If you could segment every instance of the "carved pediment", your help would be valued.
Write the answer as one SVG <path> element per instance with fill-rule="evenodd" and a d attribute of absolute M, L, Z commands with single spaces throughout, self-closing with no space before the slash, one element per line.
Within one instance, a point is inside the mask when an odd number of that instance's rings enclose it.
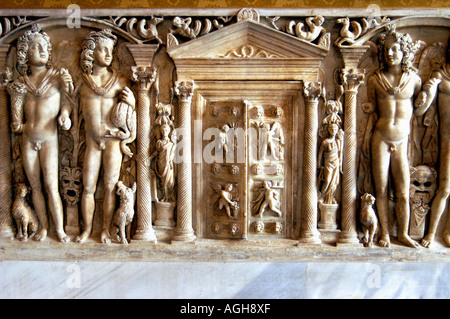
<path fill-rule="evenodd" d="M 253 48 L 255 52 L 266 52 L 254 58 L 265 58 L 266 54 L 273 57 L 280 58 L 295 59 L 324 57 L 328 51 L 327 49 L 274 29 L 254 21 L 250 20 L 245 20 L 223 28 L 217 31 L 188 42 L 168 49 L 169 54 L 174 58 L 215 58 L 222 57 L 234 49 L 238 53 L 242 47 Z"/>
<path fill-rule="evenodd" d="M 214 32 L 179 45 L 169 47 L 167 51 L 177 66 L 179 76 L 191 79 L 279 79 L 291 80 L 303 79 L 302 75 L 308 74 L 313 81 L 321 62 L 328 53 L 328 49 L 308 42 L 286 33 L 271 28 L 252 20 L 244 20 Z"/>

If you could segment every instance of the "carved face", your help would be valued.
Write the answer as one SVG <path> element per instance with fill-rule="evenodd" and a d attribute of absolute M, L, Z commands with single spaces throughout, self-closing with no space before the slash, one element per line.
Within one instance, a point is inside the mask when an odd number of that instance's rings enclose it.
<path fill-rule="evenodd" d="M 99 41 L 96 46 L 94 52 L 94 61 L 97 65 L 105 67 L 109 66 L 111 64 L 113 56 L 114 43 L 112 40 L 106 39 L 102 39 L 104 40 Z"/>
<path fill-rule="evenodd" d="M 254 231 L 258 233 L 262 232 L 264 229 L 264 223 L 260 221 L 258 221 L 254 223 Z"/>
<path fill-rule="evenodd" d="M 384 56 L 386 64 L 389 66 L 401 65 L 403 57 L 403 52 L 401 48 L 401 44 L 398 42 L 392 37 L 387 37 L 386 40 L 384 48 Z"/>
<path fill-rule="evenodd" d="M 28 60 L 31 65 L 38 66 L 42 66 L 46 65 L 49 59 L 48 43 L 43 37 L 38 35 L 32 40 L 31 41 L 29 45 L 28 56 Z"/>
<path fill-rule="evenodd" d="M 61 169 L 60 174 L 61 190 L 62 196 L 65 202 L 69 205 L 74 206 L 79 202 L 82 188 L 82 169 L 79 167 L 72 168 L 64 165 Z"/>
<path fill-rule="evenodd" d="M 411 202 L 418 198 L 425 199 L 424 196 L 425 196 L 429 202 L 435 194 L 437 187 L 437 173 L 434 169 L 424 165 L 419 165 L 421 166 L 414 167 L 410 169 L 410 192 Z"/>
<path fill-rule="evenodd" d="M 262 166 L 258 164 L 254 164 L 252 167 L 252 171 L 255 175 L 259 175 L 262 174 Z"/>

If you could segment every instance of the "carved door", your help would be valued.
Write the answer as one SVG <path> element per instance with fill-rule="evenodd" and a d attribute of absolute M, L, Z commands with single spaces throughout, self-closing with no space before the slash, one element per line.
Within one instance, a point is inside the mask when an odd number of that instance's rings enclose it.
<path fill-rule="evenodd" d="M 245 141 L 246 121 L 246 109 L 241 100 L 228 100 L 224 101 L 210 100 L 206 105 L 203 135 L 204 142 L 203 153 L 203 158 L 207 179 L 205 186 L 206 190 L 206 232 L 208 238 L 238 238 L 242 239 L 247 237 L 247 211 L 246 207 L 247 181 L 247 150 Z"/>
<path fill-rule="evenodd" d="M 203 183 L 193 187 L 203 200 L 195 204 L 201 211 L 196 222 L 205 238 L 231 238 L 242 239 L 250 237 L 259 238 L 281 238 L 290 237 L 293 233 L 293 219 L 294 201 L 297 191 L 292 186 L 297 176 L 297 151 L 296 143 L 298 139 L 303 137 L 298 135 L 296 123 L 302 124 L 304 119 L 298 116 L 300 83 L 279 81 L 267 82 L 260 81 L 251 82 L 230 81 L 226 83 L 227 90 L 220 90 L 215 82 L 201 87 L 197 92 L 197 118 L 202 124 L 202 163 L 196 174 Z"/>

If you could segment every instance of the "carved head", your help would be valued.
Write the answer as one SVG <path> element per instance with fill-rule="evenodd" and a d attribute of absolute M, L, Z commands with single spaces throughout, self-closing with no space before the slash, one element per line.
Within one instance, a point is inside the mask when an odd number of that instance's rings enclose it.
<path fill-rule="evenodd" d="M 161 124 L 160 130 L 163 137 L 168 137 L 170 133 L 171 129 L 169 125 L 163 124 L 162 126 Z"/>
<path fill-rule="evenodd" d="M 77 205 L 80 199 L 82 190 L 82 168 L 78 167 L 73 168 L 68 166 L 62 166 L 60 172 L 60 177 L 61 193 L 62 197 L 67 204 L 73 206 Z"/>
<path fill-rule="evenodd" d="M 268 181 L 264 181 L 263 183 L 263 187 L 266 189 L 270 189 L 272 186 L 272 182 Z"/>
<path fill-rule="evenodd" d="M 113 57 L 113 49 L 117 42 L 117 38 L 109 29 L 104 29 L 100 31 L 93 31 L 88 34 L 84 40 L 83 47 L 80 60 L 81 67 L 83 71 L 88 74 L 91 74 L 95 63 L 96 63 L 102 66 L 107 66 L 111 65 Z"/>
<path fill-rule="evenodd" d="M 361 200 L 363 204 L 371 206 L 372 205 L 375 203 L 375 197 L 372 195 L 368 193 L 365 193 L 365 194 L 361 196 Z"/>
<path fill-rule="evenodd" d="M 339 126 L 336 124 L 329 124 L 328 126 L 328 130 L 329 136 L 334 137 L 336 136 L 339 131 Z"/>
<path fill-rule="evenodd" d="M 27 186 L 23 183 L 18 183 L 15 185 L 16 189 L 16 196 L 20 198 L 25 198 L 27 195 L 31 190 L 31 188 Z"/>
<path fill-rule="evenodd" d="M 17 45 L 17 58 L 19 71 L 23 74 L 29 74 L 30 72 L 29 68 L 30 64 L 35 65 L 46 65 L 49 69 L 51 65 L 51 57 L 52 47 L 50 39 L 47 33 L 43 32 L 39 24 L 33 24 L 30 31 L 26 31 L 18 40 Z"/>
<path fill-rule="evenodd" d="M 233 184 L 230 183 L 225 185 L 225 190 L 229 192 L 231 192 L 233 189 Z"/>
<path fill-rule="evenodd" d="M 417 43 L 413 42 L 411 36 L 408 34 L 403 34 L 396 31 L 394 25 L 391 25 L 387 34 L 381 34 L 379 41 L 378 50 L 380 66 L 381 69 L 385 69 L 387 66 L 391 66 L 401 64 L 403 72 L 406 72 L 413 68 L 412 65 L 414 59 L 414 55 L 417 51 L 419 47 Z"/>
<path fill-rule="evenodd" d="M 264 108 L 260 105 L 256 106 L 254 108 L 256 112 L 256 118 L 260 118 L 264 117 Z"/>
<path fill-rule="evenodd" d="M 321 16 L 314 16 L 314 20 L 313 18 L 314 23 L 318 26 L 322 25 L 324 21 L 324 18 Z"/>
<path fill-rule="evenodd" d="M 256 164 L 252 165 L 252 170 L 253 174 L 258 175 L 262 174 L 263 168 L 260 164 Z"/>
<path fill-rule="evenodd" d="M 280 234 L 282 232 L 283 228 L 282 223 L 278 222 L 276 222 L 275 225 L 275 229 L 274 229 L 276 233 Z"/>
<path fill-rule="evenodd" d="M 413 202 L 415 197 L 423 197 L 425 194 L 429 201 L 434 196 L 437 188 L 437 173 L 435 169 L 424 165 L 420 165 L 418 166 L 410 168 L 410 197 Z"/>
<path fill-rule="evenodd" d="M 126 186 L 122 181 L 118 181 L 116 185 L 117 188 L 116 193 L 120 198 L 122 202 L 131 202 L 131 204 L 134 200 L 134 195 L 136 191 L 136 181 L 131 188 Z"/>
<path fill-rule="evenodd" d="M 258 233 L 263 232 L 264 228 L 264 223 L 260 221 L 258 221 L 253 224 L 254 228 L 254 231 Z"/>

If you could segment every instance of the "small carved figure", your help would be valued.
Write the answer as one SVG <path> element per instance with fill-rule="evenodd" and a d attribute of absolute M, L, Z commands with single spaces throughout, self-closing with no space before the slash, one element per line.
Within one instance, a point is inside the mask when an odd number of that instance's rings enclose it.
<path fill-rule="evenodd" d="M 410 185 L 410 179 L 408 153 L 408 137 L 410 133 L 410 126 L 413 110 L 413 102 L 421 89 L 421 79 L 412 68 L 412 63 L 417 47 L 408 34 L 402 34 L 395 31 L 395 26 L 392 26 L 388 33 L 381 35 L 379 45 L 380 68 L 368 79 L 368 98 L 376 106 L 378 117 L 372 137 L 372 168 L 375 187 L 375 195 L 377 199 L 377 210 L 379 215 L 381 227 L 381 237 L 378 243 L 384 247 L 389 247 L 390 240 L 388 214 L 389 208 L 389 179 L 392 171 L 392 184 L 395 190 L 396 202 L 395 208 L 398 225 L 398 240 L 409 247 L 418 247 L 418 243 L 411 239 L 408 233 L 410 218 L 409 189 Z"/>
<path fill-rule="evenodd" d="M 118 181 L 116 194 L 120 197 L 120 203 L 119 207 L 115 213 L 113 221 L 113 226 L 115 226 L 115 231 L 112 235 L 118 235 L 122 244 L 128 244 L 131 237 L 130 231 L 131 229 L 131 223 L 133 219 L 134 215 L 134 207 L 136 188 L 136 183 L 133 184 L 132 188 L 125 186 L 122 181 Z"/>
<path fill-rule="evenodd" d="M 263 121 L 259 122 L 256 121 L 252 123 L 259 129 L 258 132 L 259 160 L 269 160 L 268 151 L 270 151 L 270 156 L 275 160 L 284 160 L 284 147 L 283 147 L 285 140 L 283 131 L 280 123 L 276 122 L 271 125 Z"/>
<path fill-rule="evenodd" d="M 160 43 L 162 43 L 162 41 L 158 34 L 157 25 L 163 22 L 163 18 L 151 16 L 151 18 L 149 22 L 149 26 L 146 30 L 145 26 L 147 20 L 143 19 L 138 22 L 138 27 L 137 25 L 138 32 L 146 41 L 150 41 L 154 39 L 155 39 Z"/>
<path fill-rule="evenodd" d="M 156 143 L 156 149 L 147 160 L 147 165 L 150 166 L 153 159 L 156 158 L 156 166 L 154 171 L 157 177 L 159 178 L 161 187 L 163 190 L 163 196 L 161 200 L 163 202 L 175 201 L 174 200 L 175 173 L 174 171 L 175 167 L 173 162 L 175 154 L 176 145 L 173 143 L 169 137 L 171 130 L 169 126 L 165 124 L 163 124 L 160 129 L 162 136 Z"/>
<path fill-rule="evenodd" d="M 293 26 L 295 25 L 295 21 L 290 21 L 286 26 L 286 31 L 291 34 L 296 34 L 299 38 L 309 42 L 316 40 L 321 34 L 326 32 L 325 28 L 322 25 L 325 19 L 321 16 L 316 16 L 312 17 L 305 18 L 305 22 L 309 29 L 310 30 L 305 30 L 306 28 L 303 22 L 296 23 L 295 31 L 294 33 Z"/>
<path fill-rule="evenodd" d="M 361 198 L 361 204 L 360 221 L 362 225 L 364 236 L 361 241 L 362 241 L 365 247 L 371 247 L 373 244 L 373 240 L 377 230 L 378 224 L 377 217 L 374 210 L 372 206 L 375 202 L 375 197 L 369 193 L 365 193 Z"/>
<path fill-rule="evenodd" d="M 33 238 L 38 241 L 44 240 L 47 236 L 49 224 L 45 199 L 42 189 L 44 184 L 47 195 L 49 210 L 56 227 L 56 232 L 59 240 L 64 243 L 70 241 L 63 228 L 63 207 L 58 186 L 58 125 L 64 130 L 69 130 L 71 126 L 70 114 L 73 109 L 67 98 L 72 94 L 73 85 L 71 76 L 65 70 L 58 70 L 51 67 L 51 58 L 52 48 L 49 36 L 41 30 L 39 25 L 33 25 L 31 30 L 24 33 L 19 39 L 17 45 L 17 53 L 18 69 L 22 75 L 8 87 L 12 102 L 12 118 L 11 127 L 14 134 L 22 134 L 21 150 L 23 166 L 28 180 L 32 189 L 32 199 L 40 224 L 40 229 Z M 43 183 L 41 183 L 41 174 L 43 178 Z"/>
<path fill-rule="evenodd" d="M 189 27 L 192 21 L 192 19 L 188 17 L 188 18 L 175 17 L 172 22 L 175 29 L 169 29 L 170 34 L 178 34 L 185 37 L 192 39 L 196 38 L 199 32 L 199 30 L 197 31 Z"/>
<path fill-rule="evenodd" d="M 355 21 L 351 21 L 351 23 L 349 17 L 343 17 L 345 18 L 340 18 L 336 20 L 336 22 L 343 25 L 342 29 L 340 31 L 339 36 L 336 40 L 334 44 L 338 46 L 342 45 L 345 41 L 351 44 L 355 42 L 355 41 L 362 33 L 362 29 L 361 25 L 357 22 Z M 350 31 L 350 26 L 352 27 L 352 31 Z"/>
<path fill-rule="evenodd" d="M 274 212 L 280 217 L 283 215 L 280 209 L 281 204 L 280 199 L 280 194 L 272 187 L 272 183 L 269 181 L 265 181 L 262 183 L 262 187 L 254 189 L 255 191 L 259 192 L 256 199 L 252 201 L 253 205 L 253 210 L 257 212 L 255 216 L 259 217 L 263 217 L 263 213 L 265 212 L 267 207 Z"/>
<path fill-rule="evenodd" d="M 16 238 L 22 241 L 26 241 L 29 237 L 31 238 L 35 234 L 38 229 L 38 221 L 34 211 L 30 206 L 27 201 L 27 196 L 30 190 L 32 190 L 22 183 L 18 183 L 16 186 L 16 196 L 12 208 L 12 216 L 16 223 L 17 231 Z"/>
<path fill-rule="evenodd" d="M 337 124 L 332 123 L 327 125 L 329 136 L 320 144 L 318 159 L 319 157 L 319 163 L 318 168 L 320 169 L 319 180 L 323 181 L 320 191 L 320 200 L 326 204 L 336 204 L 335 193 L 340 181 L 340 174 L 342 173 L 343 145 L 343 138 L 342 134 L 338 134 L 340 129 Z"/>
<path fill-rule="evenodd" d="M 172 104 L 167 104 L 160 102 L 159 101 L 156 105 L 156 118 L 154 124 L 160 126 L 165 124 L 171 126 L 173 125 L 174 116 L 173 115 L 174 112 L 173 108 L 174 108 Z"/>
<path fill-rule="evenodd" d="M 119 138 L 121 141 L 120 146 L 123 153 L 131 158 L 133 154 L 130 149 L 126 144 L 132 143 L 136 138 L 136 113 L 134 107 L 125 102 L 120 101 L 114 108 L 111 113 L 111 123 L 115 126 L 119 128 L 119 130 L 109 130 L 109 133 L 104 136 L 107 137 L 112 137 Z M 122 94 L 133 94 L 129 88 L 125 87 Z"/>
<path fill-rule="evenodd" d="M 239 209 L 239 200 L 234 200 L 233 191 L 233 184 L 229 183 L 228 182 L 222 190 L 222 186 L 216 183 L 211 183 L 211 186 L 215 192 L 215 194 L 211 201 L 212 205 L 215 205 L 216 202 L 218 202 L 218 210 L 225 209 L 227 216 L 234 219 L 238 217 Z"/>

